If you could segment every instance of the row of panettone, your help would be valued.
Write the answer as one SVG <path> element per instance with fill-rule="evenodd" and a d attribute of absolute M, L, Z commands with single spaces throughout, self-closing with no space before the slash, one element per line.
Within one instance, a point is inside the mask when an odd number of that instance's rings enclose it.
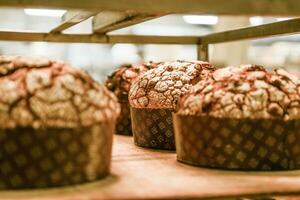
<path fill-rule="evenodd" d="M 255 170 L 272 170 L 295 169 L 300 167 L 300 125 L 299 121 L 300 115 L 300 82 L 297 77 L 281 69 L 269 72 L 260 66 L 248 65 L 218 69 L 206 62 L 196 61 L 191 62 L 185 61 L 150 63 L 150 70 L 146 71 L 141 70 L 139 76 L 130 80 L 131 85 L 125 92 L 130 103 L 123 101 L 123 107 L 128 111 L 130 106 L 134 143 L 139 146 L 159 149 L 174 150 L 176 146 L 178 160 L 190 164 L 202 166 L 226 169 Z M 119 71 L 118 69 L 107 81 L 108 86 L 112 83 L 111 81 Z M 121 130 L 120 134 L 131 134 L 131 129 Z M 129 66 L 126 71 L 136 69 L 142 66 Z M 121 83 L 129 80 L 123 72 Z M 118 124 L 122 124 L 123 116 L 118 119 Z M 130 119 L 127 113 L 127 125 L 130 125 Z M 113 84 L 114 88 L 118 88 L 118 84 Z"/>
<path fill-rule="evenodd" d="M 0 188 L 8 189 L 47 187 L 68 185 L 96 180 L 106 176 L 109 172 L 111 156 L 112 137 L 115 132 L 115 126 L 117 121 L 117 132 L 129 134 L 130 112 L 135 143 L 140 146 L 171 150 L 176 148 L 178 159 L 183 162 L 202 166 L 229 169 L 252 170 L 275 170 L 299 168 L 300 163 L 299 122 L 299 80 L 281 69 L 270 73 L 258 66 L 244 66 L 237 68 L 226 68 L 217 70 L 208 63 L 199 61 L 181 61 L 122 66 L 108 79 L 106 86 L 117 94 L 115 95 L 84 72 L 59 61 L 44 59 L 34 59 L 17 56 L 0 56 Z M 128 120 L 124 124 L 123 119 Z"/>

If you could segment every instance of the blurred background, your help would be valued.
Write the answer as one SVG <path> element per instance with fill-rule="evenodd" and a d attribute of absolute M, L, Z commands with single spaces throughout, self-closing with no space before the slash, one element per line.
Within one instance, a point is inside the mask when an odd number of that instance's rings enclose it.
<path fill-rule="evenodd" d="M 63 60 L 77 67 L 85 69 L 97 80 L 104 81 L 107 74 L 111 73 L 118 66 L 125 63 L 136 63 L 144 61 L 163 61 L 181 59 L 195 60 L 197 58 L 196 45 L 144 45 L 122 44 L 78 44 L 74 43 L 70 44 L 58 43 L 34 42 L 10 42 L 0 41 L 0 54 L 13 55 L 41 56 Z M 268 68 L 282 67 L 293 73 L 298 74 L 300 62 L 300 35 L 293 35 L 264 39 L 243 41 L 226 43 L 214 45 L 210 45 L 210 62 L 219 67 L 251 63 L 263 65 Z M 262 17 L 258 16 L 252 17 L 189 15 L 170 15 L 116 31 L 110 33 L 113 34 L 130 34 L 153 35 L 203 35 L 217 31 L 222 31 L 252 25 L 256 25 L 283 20 L 287 20 L 289 18 L 271 17 Z M 60 17 L 64 14 L 64 10 L 15 9 L 14 9 L 0 9 L 0 29 L 11 30 L 9 29 L 44 31 L 49 31 L 60 23 Z M 65 31 L 69 33 L 92 33 L 91 19 L 89 19 Z"/>

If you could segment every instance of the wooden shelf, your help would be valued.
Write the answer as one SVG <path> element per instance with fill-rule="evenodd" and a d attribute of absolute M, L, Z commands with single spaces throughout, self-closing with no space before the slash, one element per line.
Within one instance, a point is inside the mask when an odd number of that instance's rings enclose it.
<path fill-rule="evenodd" d="M 62 18 L 61 23 L 47 32 L 22 31 L 14 30 L 0 30 L 0 40 L 9 41 L 27 41 L 77 43 L 104 43 L 108 44 L 119 43 L 148 44 L 192 44 L 197 45 L 198 59 L 208 61 L 209 55 L 209 45 L 218 43 L 229 42 L 247 39 L 252 39 L 291 34 L 296 34 L 300 32 L 300 18 L 257 26 L 248 27 L 200 36 L 171 36 L 139 35 L 116 35 L 108 34 L 112 31 L 116 30 L 137 24 L 169 14 L 205 14 L 228 15 L 243 15 L 293 16 L 299 16 L 300 12 L 300 7 L 299 0 L 227 0 L 225 4 L 223 0 L 108 0 L 83 0 L 69 1 L 53 0 L 49 1 L 41 0 L 0 0 L 0 7 L 35 8 L 52 8 L 69 9 Z M 89 34 L 64 34 L 63 31 L 90 18 L 92 18 L 91 22 L 93 33 Z"/>
<path fill-rule="evenodd" d="M 4 191 L 0 192 L 0 200 L 8 199 L 12 200 L 16 199 L 20 200 L 39 199 L 43 200 L 50 199 L 65 200 L 74 199 L 78 200 L 99 199 L 172 199 L 217 198 L 249 196 L 264 196 L 283 195 L 296 193 L 300 193 L 300 171 L 270 172 L 244 172 L 217 170 L 195 167 L 183 164 L 176 161 L 176 154 L 172 152 L 158 151 L 140 148 L 134 145 L 131 137 L 121 136 L 115 136 L 114 142 L 111 175 L 103 180 L 91 183 L 70 187 L 39 190 L 15 191 Z"/>
<path fill-rule="evenodd" d="M 20 31 L 0 31 L 0 40 L 11 41 L 28 41 L 35 42 L 40 41 L 40 42 L 75 43 L 88 43 L 109 44 L 120 43 L 143 44 L 197 44 L 200 39 L 196 36 L 157 36 L 135 35 L 113 35 L 91 34 L 64 34 L 56 33 L 54 34 L 42 32 Z"/>
<path fill-rule="evenodd" d="M 56 8 L 75 9 L 96 10 L 101 11 L 105 10 L 118 11 L 127 11 L 129 10 L 155 14 L 158 13 L 162 14 L 170 12 L 183 13 L 199 13 L 239 15 L 275 15 L 280 16 L 284 15 L 291 16 L 300 14 L 300 5 L 298 0 L 228 0 L 224 2 L 224 0 L 108 0 L 79 0 L 73 1 L 53 0 L 49 1 L 41 0 L 0 0 L 0 6 L 17 7 Z"/>

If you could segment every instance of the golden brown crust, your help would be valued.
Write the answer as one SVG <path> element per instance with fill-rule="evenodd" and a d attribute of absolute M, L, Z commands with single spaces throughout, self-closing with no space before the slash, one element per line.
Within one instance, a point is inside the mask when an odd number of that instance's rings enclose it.
<path fill-rule="evenodd" d="M 252 65 L 247 65 L 236 68 L 230 67 L 217 70 L 213 73 L 212 78 L 202 81 L 195 85 L 191 91 L 180 99 L 177 110 L 177 114 L 190 115 L 209 115 L 215 117 L 248 118 L 264 118 L 268 119 L 275 118 L 283 119 L 287 120 L 300 118 L 300 96 L 299 98 L 300 83 L 297 77 L 281 69 L 270 72 L 266 71 L 263 67 Z"/>
<path fill-rule="evenodd" d="M 82 70 L 73 68 L 59 61 L 44 59 L 34 59 L 18 56 L 0 56 L 0 117 L 1 119 L 0 128 L 31 127 L 37 128 L 42 127 L 68 127 L 89 126 L 96 123 L 108 121 L 116 118 L 120 109 L 115 96 L 111 93 L 103 86 L 94 81 L 91 77 Z"/>
<path fill-rule="evenodd" d="M 214 70 L 213 66 L 206 62 L 198 61 L 188 62 L 190 61 L 176 61 L 172 62 L 164 62 L 159 64 L 157 68 L 150 70 L 144 74 L 140 76 L 138 80 L 134 82 L 130 90 L 129 97 L 129 101 L 131 106 L 137 108 L 164 108 L 171 109 L 175 108 L 175 106 L 179 97 L 191 89 L 192 85 L 196 84 L 197 82 L 210 74 Z"/>
<path fill-rule="evenodd" d="M 127 64 L 123 65 L 118 68 L 109 76 L 108 77 L 105 84 L 107 88 L 115 94 L 120 102 L 128 102 L 128 95 L 132 82 L 136 80 L 138 77 L 140 75 L 151 69 L 155 68 L 159 63 L 149 62 L 146 63 L 133 65 L 129 64 Z"/>

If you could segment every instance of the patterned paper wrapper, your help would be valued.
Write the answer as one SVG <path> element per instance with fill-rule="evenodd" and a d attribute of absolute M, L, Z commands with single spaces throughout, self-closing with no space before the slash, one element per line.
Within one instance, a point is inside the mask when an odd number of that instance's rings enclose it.
<path fill-rule="evenodd" d="M 173 114 L 176 143 L 177 157 L 179 161 L 189 164 L 207 167 L 224 169 L 262 171 L 279 170 L 300 169 L 300 120 L 292 121 L 258 119 L 260 120 L 246 119 L 217 118 L 206 116 L 186 116 Z"/>
<path fill-rule="evenodd" d="M 115 127 L 113 122 L 108 124 L 100 124 L 88 127 L 72 129 L 62 128 L 32 129 L 34 128 L 0 129 L 0 189 L 20 189 L 39 188 L 59 186 L 64 186 L 92 181 L 102 178 L 109 174 L 111 157 L 112 139 Z"/>
<path fill-rule="evenodd" d="M 175 150 L 175 143 L 173 127 L 172 116 L 172 109 L 145 109 L 135 108 L 131 107 L 131 115 L 134 141 L 137 146 L 165 150 Z"/>
<path fill-rule="evenodd" d="M 121 108 L 121 112 L 117 120 L 116 130 L 116 134 L 123 135 L 127 135 L 132 136 L 131 118 L 130 113 L 130 107 L 129 102 L 120 102 Z"/>

